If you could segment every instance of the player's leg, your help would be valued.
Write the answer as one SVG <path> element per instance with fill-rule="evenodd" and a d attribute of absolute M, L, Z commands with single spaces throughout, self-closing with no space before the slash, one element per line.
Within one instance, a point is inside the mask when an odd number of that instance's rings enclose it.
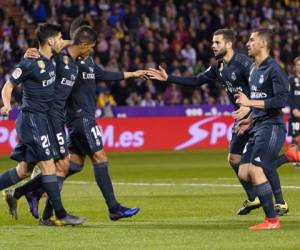
<path fill-rule="evenodd" d="M 102 149 L 90 155 L 90 159 L 92 160 L 96 182 L 104 197 L 109 210 L 109 215 L 111 220 L 117 220 L 123 218 L 130 217 L 138 213 L 140 209 L 136 207 L 132 208 L 128 208 L 120 205 L 115 196 L 111 179 L 109 174 L 108 167 L 108 160 L 105 151 Z"/>
<path fill-rule="evenodd" d="M 277 214 L 281 216 L 287 214 L 289 210 L 288 205 L 284 200 L 282 190 L 279 176 L 277 171 L 276 168 L 273 168 L 269 169 L 265 169 L 265 174 L 267 177 L 272 188 L 272 190 L 275 200 L 275 210 Z"/>
<path fill-rule="evenodd" d="M 54 211 L 59 223 L 63 225 L 78 225 L 83 223 L 84 219 L 79 217 L 68 214 L 64 208 L 61 199 L 60 192 L 57 180 L 56 173 L 56 168 L 53 159 L 49 159 L 51 160 L 43 161 L 39 162 L 38 165 L 41 170 L 42 174 L 41 180 L 43 188 L 47 193 L 52 206 L 53 206 Z"/>
<path fill-rule="evenodd" d="M 14 185 L 30 175 L 30 170 L 28 170 L 28 164 L 23 161 L 18 163 L 17 167 L 13 168 L 10 169 L 0 175 L 0 190 L 2 190 L 11 186 Z"/>
<path fill-rule="evenodd" d="M 283 215 L 287 214 L 289 210 L 288 205 L 284 200 L 281 185 L 279 176 L 277 170 L 278 164 L 282 164 L 287 162 L 287 158 L 285 154 L 278 156 L 279 151 L 283 145 L 285 140 L 285 131 L 283 126 L 274 125 L 267 130 L 263 129 L 266 136 L 270 136 L 268 148 L 273 147 L 275 150 L 267 151 L 266 154 L 270 155 L 270 151 L 272 154 L 272 159 L 267 161 L 268 167 L 264 169 L 265 174 L 272 188 L 272 190 L 275 200 L 275 209 L 278 215 Z M 276 138 L 276 142 L 275 139 L 273 139 Z"/>
<path fill-rule="evenodd" d="M 283 124 L 280 125 L 276 124 L 261 124 L 261 127 L 259 127 L 255 135 L 255 141 L 251 157 L 251 164 L 250 173 L 251 179 L 256 188 L 256 192 L 260 200 L 266 215 L 266 219 L 264 222 L 253 227 L 251 227 L 252 230 L 269 229 L 279 228 L 280 226 L 279 220 L 277 216 L 272 198 L 273 191 L 268 178 L 265 173 L 266 172 L 274 170 L 274 165 L 272 164 L 273 160 L 277 158 L 278 154 L 284 143 L 285 139 L 285 129 Z"/>
<path fill-rule="evenodd" d="M 61 190 L 65 179 L 75 174 L 80 172 L 83 168 L 85 157 L 85 150 L 86 146 L 82 137 L 77 131 L 82 125 L 79 119 L 68 125 L 70 126 L 69 132 L 68 145 L 65 144 L 66 140 L 66 136 L 64 132 L 64 126 L 61 126 L 61 129 L 56 129 L 56 141 L 54 142 L 57 147 L 57 151 L 60 157 L 57 157 L 56 166 L 56 173 L 59 184 Z M 43 212 L 42 218 L 39 223 L 42 225 L 51 225 L 51 217 L 53 214 L 53 209 L 51 203 L 48 198 L 46 202 L 45 208 Z M 70 155 L 66 155 L 66 152 L 70 152 Z M 60 151 L 62 146 L 64 152 Z M 51 128 L 54 130 L 53 125 Z"/>
<path fill-rule="evenodd" d="M 267 178 L 264 173 L 264 171 L 261 167 L 251 164 L 250 169 L 250 175 L 252 182 L 255 187 L 257 195 L 259 198 L 262 206 L 265 213 L 265 220 L 261 223 L 251 227 L 248 229 L 255 230 L 261 230 L 276 229 L 280 228 L 280 223 L 275 210 L 273 201 L 272 196 L 272 189 L 270 184 Z"/>
<path fill-rule="evenodd" d="M 239 178 L 239 167 L 241 159 L 241 156 L 247 143 L 249 139 L 249 134 L 247 133 L 238 136 L 235 132 L 233 132 L 230 144 L 230 152 L 228 155 L 228 161 L 232 168 L 235 172 L 239 180 L 247 195 L 247 199 L 244 201 L 242 207 L 238 210 L 237 214 L 240 215 L 245 215 L 249 213 L 250 211 L 259 207 L 260 207 L 259 199 L 257 198 L 252 184 L 251 181 L 245 181 Z"/>
<path fill-rule="evenodd" d="M 29 176 L 32 170 L 32 166 L 23 161 L 18 163 L 17 167 L 14 170 L 16 171 L 11 171 L 12 169 L 3 174 L 4 176 L 0 176 L 2 177 L 0 182 L 2 182 L 1 188 L 6 188 L 15 184 L 25 178 Z M 9 212 L 9 213 L 14 219 L 18 219 L 17 210 L 17 200 L 14 196 L 14 190 L 12 189 L 8 189 L 3 191 L 4 198 L 8 206 Z M 5 176 L 6 176 L 7 179 L 5 179 Z"/>
<path fill-rule="evenodd" d="M 60 192 L 61 192 L 63 185 L 64 180 L 69 167 L 69 161 L 68 157 L 63 158 L 65 159 L 61 159 L 55 162 L 56 168 L 56 173 L 58 185 Z M 45 206 L 43 213 L 42 218 L 40 221 L 40 224 L 43 225 L 47 225 L 51 224 L 52 221 L 51 218 L 53 215 L 53 208 L 49 198 L 47 198 Z M 38 203 L 30 202 L 29 203 L 30 207 L 34 206 L 34 205 Z M 36 208 L 32 208 L 32 210 L 36 210 Z"/>
<path fill-rule="evenodd" d="M 293 162 L 294 167 L 300 167 L 300 153 L 298 149 L 298 148 L 300 144 L 300 122 L 299 118 L 293 117 L 292 116 L 289 120 L 288 134 L 293 137 L 292 138 L 292 144 L 288 147 L 286 152 L 282 155 L 277 158 L 274 162 L 274 166 L 277 168 L 284 164 L 289 162 Z"/>
<path fill-rule="evenodd" d="M 78 167 L 75 172 L 71 170 L 70 167 L 76 165 L 76 167 L 79 166 L 83 166 L 84 160 L 85 157 L 80 156 L 76 154 L 70 154 L 70 160 L 68 156 L 56 162 L 56 173 L 60 190 L 62 190 L 63 183 L 66 178 L 76 173 L 80 172 L 82 168 L 80 168 L 78 172 Z M 51 203 L 49 199 L 47 199 L 45 207 L 43 213 L 41 221 L 40 219 L 40 224 L 43 225 L 51 225 L 51 218 L 53 214 L 53 208 Z"/>

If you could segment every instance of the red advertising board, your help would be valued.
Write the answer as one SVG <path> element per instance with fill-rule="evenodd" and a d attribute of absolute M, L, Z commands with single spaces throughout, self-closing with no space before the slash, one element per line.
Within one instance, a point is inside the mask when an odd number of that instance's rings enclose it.
<path fill-rule="evenodd" d="M 175 150 L 192 149 L 215 148 L 227 148 L 231 135 L 231 131 L 233 123 L 233 119 L 229 116 L 208 116 L 203 117 L 176 117 L 154 118 L 130 118 L 108 119 L 99 119 L 97 121 L 102 131 L 102 135 L 104 146 L 107 151 L 131 151 L 154 150 Z M 17 137 L 15 127 L 15 121 L 0 121 L 0 153 L 5 154 L 10 153 L 12 149 L 17 143 Z"/>

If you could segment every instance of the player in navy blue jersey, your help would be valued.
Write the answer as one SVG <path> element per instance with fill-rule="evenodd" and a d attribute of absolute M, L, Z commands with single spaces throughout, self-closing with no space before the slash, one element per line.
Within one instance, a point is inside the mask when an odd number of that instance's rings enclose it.
<path fill-rule="evenodd" d="M 32 168 L 36 163 L 42 171 L 40 181 L 42 186 L 47 193 L 50 200 L 54 208 L 57 219 L 60 224 L 69 225 L 77 225 L 83 223 L 85 219 L 68 214 L 65 210 L 62 204 L 56 174 L 56 170 L 53 158 L 52 148 L 49 137 L 49 126 L 48 113 L 54 99 L 56 72 L 55 67 L 55 63 L 52 59 L 53 52 L 58 52 L 62 49 L 63 43 L 60 27 L 52 24 L 42 24 L 38 26 L 37 34 L 37 38 L 39 42 L 39 51 L 40 57 L 37 59 L 24 59 L 17 65 L 10 78 L 5 84 L 2 91 L 2 97 L 4 105 L 1 109 L 1 114 L 7 115 L 11 109 L 10 103 L 12 91 L 16 85 L 22 84 L 23 90 L 23 95 L 21 112 L 17 120 L 17 133 L 19 138 L 19 142 L 10 157 L 18 162 L 17 167 L 9 170 L 0 176 L 0 188 L 1 190 L 15 184 L 29 175 Z M 9 207 L 12 216 L 17 220 L 16 205 L 16 199 L 13 198 L 13 194 L 7 190 L 5 197 Z"/>
<path fill-rule="evenodd" d="M 236 104 L 234 95 L 240 91 L 249 96 L 250 92 L 248 80 L 252 61 L 245 55 L 234 51 L 233 46 L 235 39 L 234 31 L 229 29 L 220 29 L 214 33 L 212 41 L 212 47 L 216 60 L 217 61 L 205 71 L 197 76 L 191 77 L 180 77 L 167 74 L 164 69 L 160 68 L 160 70 L 150 69 L 148 74 L 150 78 L 162 81 L 166 81 L 181 85 L 194 87 L 208 83 L 217 82 L 221 83 L 226 89 L 228 95 L 232 103 L 235 107 L 235 112 L 232 114 L 235 119 L 235 124 L 232 131 L 232 137 L 228 156 L 228 160 L 238 177 L 239 165 L 244 148 L 249 138 L 249 134 L 246 132 L 242 135 L 238 135 L 235 131 L 236 123 L 241 119 L 248 116 L 250 112 L 250 108 L 241 106 Z M 248 198 L 243 205 L 238 211 L 238 215 L 243 215 L 247 214 L 254 209 L 260 207 L 260 203 L 250 182 L 239 179 L 247 194 Z M 288 208 L 283 199 L 278 175 L 276 170 L 269 172 L 268 176 L 272 181 L 272 187 L 275 191 L 274 194 L 276 201 L 277 213 L 284 214 L 288 212 Z M 282 164 L 279 160 L 277 164 Z"/>
<path fill-rule="evenodd" d="M 95 121 L 95 104 L 94 97 L 97 79 L 106 80 L 117 80 L 143 76 L 146 73 L 143 71 L 118 73 L 101 70 L 98 66 L 94 64 L 93 59 L 89 56 L 90 51 L 86 50 L 85 54 L 81 54 L 77 62 L 78 70 L 78 77 L 76 77 L 76 83 L 72 92 L 72 107 L 68 106 L 68 110 L 72 109 L 76 110 L 75 115 L 71 114 L 69 116 L 68 122 L 70 129 L 70 137 L 74 137 L 70 141 L 74 143 L 70 150 L 86 150 L 83 155 L 90 155 L 94 154 L 103 157 L 105 154 L 102 148 L 102 142 L 101 137 L 97 137 L 95 142 L 90 140 L 94 134 L 98 135 L 100 130 Z M 98 184 L 104 196 L 110 210 L 110 217 L 114 220 L 125 217 L 131 216 L 138 212 L 138 208 L 129 209 L 121 206 L 116 201 L 114 195 L 110 178 L 107 169 L 107 160 L 105 155 L 105 162 L 99 161 L 99 156 L 97 156 L 95 166 L 95 176 Z M 58 165 L 57 173 L 61 186 L 65 176 L 66 177 L 81 171 L 83 164 L 73 161 L 71 156 L 71 163 L 64 161 Z M 87 24 L 83 19 L 75 19 L 71 26 L 70 32 L 72 37 L 76 42 L 75 34 L 82 24 Z M 48 225 L 52 212 L 51 204 L 47 203 L 41 222 Z M 28 198 L 32 214 L 38 218 L 37 207 L 37 202 L 31 202 L 37 199 L 33 197 Z M 26 188 L 17 188 L 15 193 L 18 193 L 18 197 L 33 188 L 30 182 Z M 60 103 L 56 100 L 53 107 L 64 107 L 67 98 L 60 98 Z M 81 120 L 85 122 L 88 121 L 90 126 L 89 132 L 80 122 Z M 60 116 L 65 116 L 64 110 L 60 110 Z M 62 146 L 58 145 L 57 151 L 60 151 Z M 57 144 L 59 144 L 59 139 L 56 133 Z M 90 142 L 95 143 L 91 149 Z M 75 127 L 77 135 L 74 136 L 74 129 Z M 36 178 L 31 181 L 36 183 Z M 74 122 L 69 121 L 74 118 Z M 75 91 L 76 97 L 73 96 Z M 57 84 L 61 84 L 59 80 Z M 57 93 L 58 96 L 62 94 Z M 64 138 L 62 138 L 65 143 Z"/>
<path fill-rule="evenodd" d="M 292 136 L 292 145 L 297 145 L 299 148 L 300 144 L 300 57 L 296 57 L 294 60 L 295 74 L 290 76 L 289 79 L 291 88 L 289 102 L 290 109 L 289 122 L 289 135 Z M 299 168 L 300 168 L 300 164 L 299 163 L 295 163 L 294 165 Z"/>
<path fill-rule="evenodd" d="M 280 223 L 275 211 L 272 196 L 272 188 L 266 176 L 267 172 L 275 168 L 274 163 L 278 158 L 278 154 L 284 143 L 286 134 L 285 125 L 281 109 L 285 107 L 288 103 L 289 89 L 289 82 L 285 73 L 270 55 L 273 42 L 273 31 L 266 28 L 258 28 L 252 32 L 249 40 L 247 44 L 249 55 L 253 57 L 255 62 L 251 67 L 249 82 L 251 93 L 250 98 L 241 92 L 236 95 L 237 99 L 236 102 L 241 105 L 246 107 L 250 107 L 252 111 L 248 118 L 241 121 L 238 126 L 239 132 L 242 132 L 251 125 L 250 134 L 250 138 L 246 146 L 242 157 L 239 171 L 239 175 L 243 180 L 252 182 L 254 186 L 263 208 L 266 216 L 264 222 L 249 228 L 252 230 L 263 230 L 276 229 L 280 228 Z"/>
<path fill-rule="evenodd" d="M 146 73 L 143 71 L 129 72 L 111 72 L 102 70 L 99 66 L 96 65 L 91 57 L 87 55 L 88 56 L 78 61 L 79 71 L 79 75 L 67 104 L 67 127 L 69 131 L 69 140 L 70 160 L 72 168 L 82 169 L 86 155 L 89 156 L 93 164 L 95 177 L 97 183 L 104 197 L 109 210 L 109 216 L 111 220 L 118 220 L 118 219 L 132 216 L 138 212 L 139 208 L 128 208 L 120 205 L 115 196 L 111 180 L 108 171 L 108 160 L 105 152 L 103 148 L 102 135 L 101 131 L 96 122 L 95 116 L 96 106 L 95 100 L 96 86 L 96 81 L 117 81 L 134 77 L 143 77 Z"/>
<path fill-rule="evenodd" d="M 95 46 L 97 35 L 95 31 L 90 26 L 81 26 L 74 34 L 74 40 L 70 46 L 54 56 L 54 58 L 56 65 L 56 80 L 53 101 L 48 113 L 49 121 L 49 138 L 52 145 L 53 156 L 56 166 L 56 173 L 60 188 L 65 177 L 65 169 L 69 168 L 67 141 L 65 130 L 65 111 L 66 101 L 70 94 L 78 74 L 77 58 L 91 52 L 91 49 Z M 18 199 L 25 194 L 30 206 L 31 212 L 35 218 L 39 218 L 38 211 L 38 203 L 39 195 L 35 193 L 42 194 L 44 190 L 40 191 L 35 189 L 39 186 L 41 175 L 38 175 L 32 180 L 14 190 L 13 198 Z M 52 221 L 48 217 L 40 219 L 40 224 L 51 224 Z M 39 56 L 34 54 L 31 56 Z"/>

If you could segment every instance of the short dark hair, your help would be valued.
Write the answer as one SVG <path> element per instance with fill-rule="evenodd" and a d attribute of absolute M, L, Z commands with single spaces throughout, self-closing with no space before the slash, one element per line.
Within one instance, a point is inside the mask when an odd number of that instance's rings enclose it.
<path fill-rule="evenodd" d="M 95 43 L 97 39 L 97 34 L 92 27 L 88 26 L 85 25 L 80 27 L 76 30 L 75 31 L 73 35 L 73 43 L 77 45 L 81 43 L 85 42 L 89 44 Z"/>
<path fill-rule="evenodd" d="M 300 56 L 297 56 L 293 61 L 295 65 L 299 60 L 300 62 Z"/>
<path fill-rule="evenodd" d="M 216 30 L 213 34 L 214 36 L 217 35 L 223 35 L 224 40 L 228 42 L 232 42 L 232 44 L 234 44 L 236 40 L 235 32 L 231 29 L 225 28 L 224 29 L 220 29 Z"/>
<path fill-rule="evenodd" d="M 58 25 L 47 23 L 42 23 L 44 24 L 39 24 L 36 30 L 36 36 L 38 41 L 40 45 L 44 45 L 50 37 L 53 37 L 58 35 L 61 31 L 61 27 Z"/>
<path fill-rule="evenodd" d="M 257 33 L 258 35 L 259 36 L 267 41 L 268 47 L 271 51 L 274 45 L 274 34 L 275 34 L 273 30 L 268 28 L 260 27 L 262 28 L 257 28 L 252 31 L 251 33 Z"/>
<path fill-rule="evenodd" d="M 69 34 L 71 39 L 73 40 L 74 36 L 74 33 L 79 27 L 84 26 L 88 26 L 91 24 L 88 21 L 81 17 L 77 17 L 79 18 L 74 19 L 71 24 L 70 27 L 70 29 Z"/>

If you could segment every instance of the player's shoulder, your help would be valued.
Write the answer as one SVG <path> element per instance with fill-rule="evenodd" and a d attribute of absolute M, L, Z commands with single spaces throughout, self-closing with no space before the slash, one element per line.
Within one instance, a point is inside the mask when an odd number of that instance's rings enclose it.
<path fill-rule="evenodd" d="M 89 66 L 89 67 L 94 65 L 94 61 L 92 57 L 90 56 L 88 56 L 88 57 L 84 59 L 85 58 L 78 58 L 77 63 L 79 64 L 77 65 L 85 66 Z"/>
<path fill-rule="evenodd" d="M 238 52 L 236 52 L 234 56 L 234 61 L 239 64 L 245 67 L 250 67 L 252 65 L 253 61 L 246 55 L 242 53 Z"/>
<path fill-rule="evenodd" d="M 33 67 L 35 64 L 39 59 L 33 58 L 22 58 L 18 64 L 18 67 L 27 68 L 27 69 Z"/>
<path fill-rule="evenodd" d="M 271 68 L 274 73 L 284 72 L 284 70 L 281 65 L 276 62 L 276 60 L 270 57 L 270 58 L 267 59 L 267 65 Z"/>

